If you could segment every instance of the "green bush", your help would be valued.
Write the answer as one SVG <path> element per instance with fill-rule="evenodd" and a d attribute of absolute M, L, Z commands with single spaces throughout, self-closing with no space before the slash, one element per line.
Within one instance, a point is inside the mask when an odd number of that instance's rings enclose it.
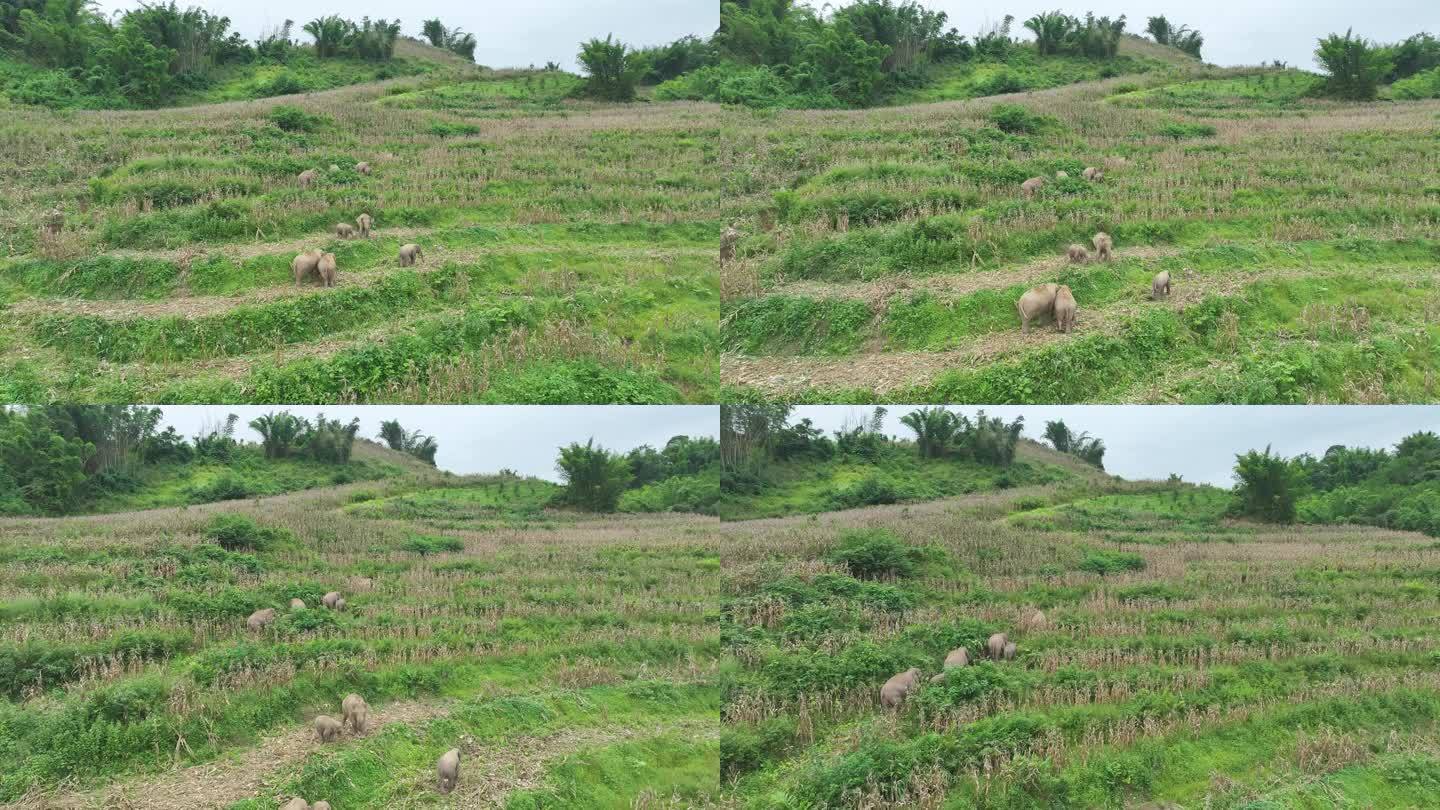
<path fill-rule="evenodd" d="M 206 536 L 226 551 L 249 551 L 260 552 L 268 549 L 278 542 L 294 538 L 287 530 L 261 526 L 249 517 L 239 514 L 223 513 L 213 516 L 206 528 Z"/>
<path fill-rule="evenodd" d="M 298 107 L 287 105 L 278 105 L 269 112 L 268 116 L 269 120 L 282 130 L 289 132 L 315 132 L 334 122 L 329 118 L 322 115 L 309 113 Z"/>
<path fill-rule="evenodd" d="M 1033 113 L 1021 106 L 1013 104 L 997 104 L 989 111 L 988 118 L 998 129 L 1011 134 L 1035 134 L 1058 128 L 1059 124 L 1058 120 L 1050 116 Z"/>
<path fill-rule="evenodd" d="M 1104 575 L 1129 571 L 1136 571 L 1143 570 L 1146 565 L 1144 558 L 1137 553 L 1099 549 L 1087 551 L 1079 565 L 1079 570 Z"/>
<path fill-rule="evenodd" d="M 915 576 L 921 564 L 933 556 L 929 550 L 910 546 L 885 529 L 848 530 L 842 534 L 838 545 L 826 557 L 827 561 L 844 566 L 851 575 L 859 579 L 906 578 Z"/>
<path fill-rule="evenodd" d="M 433 554 L 450 552 L 451 553 L 464 551 L 464 543 L 460 539 L 450 537 L 413 535 L 402 544 L 401 549 L 425 556 Z"/>

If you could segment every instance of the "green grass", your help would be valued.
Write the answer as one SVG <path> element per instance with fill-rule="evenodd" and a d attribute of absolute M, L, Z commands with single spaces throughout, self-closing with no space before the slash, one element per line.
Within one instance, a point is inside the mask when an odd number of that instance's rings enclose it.
<path fill-rule="evenodd" d="M 1016 49 L 1005 62 L 976 61 L 948 64 L 933 69 L 930 81 L 917 88 L 900 90 L 888 102 L 894 104 L 928 103 L 1044 89 L 1117 76 L 1147 73 L 1164 67 L 1163 63 L 1147 58 L 1123 55 L 1114 59 L 1092 59 L 1084 57 L 1055 55 L 1040 56 L 1031 49 Z"/>

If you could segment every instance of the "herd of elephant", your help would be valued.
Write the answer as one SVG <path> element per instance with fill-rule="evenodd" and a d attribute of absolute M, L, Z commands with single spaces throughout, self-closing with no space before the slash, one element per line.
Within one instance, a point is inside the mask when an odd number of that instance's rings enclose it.
<path fill-rule="evenodd" d="M 369 706 L 362 696 L 352 692 L 341 701 L 341 719 L 322 714 L 316 717 L 312 724 L 319 742 L 328 743 L 341 740 L 347 728 L 356 736 L 364 734 L 369 727 Z M 441 794 L 448 794 L 454 790 L 459 780 L 460 752 L 458 748 L 452 748 L 443 754 L 436 762 L 437 787 Z M 266 608 L 253 612 L 247 620 L 247 628 L 253 632 L 260 632 L 277 619 L 277 609 Z M 297 796 L 284 805 L 280 810 L 331 810 L 328 801 L 318 801 L 312 804 Z M 348 603 L 339 591 L 331 591 L 322 596 L 321 603 L 327 610 L 343 611 Z M 363 577 L 354 579 L 353 584 L 356 588 L 367 589 L 374 587 L 373 579 Z M 307 606 L 303 600 L 293 597 L 289 603 L 290 610 L 304 610 Z"/>
<path fill-rule="evenodd" d="M 323 287 L 333 287 L 336 283 L 338 268 L 335 254 L 317 248 L 297 254 L 292 261 L 291 267 L 295 283 L 298 287 L 307 276 L 315 275 Z M 371 238 L 374 220 L 368 213 L 361 213 L 356 219 L 355 226 L 344 222 L 334 225 L 335 236 L 342 239 Z M 418 244 L 408 243 L 399 248 L 398 259 L 400 267 L 412 267 L 423 257 L 423 250 Z M 311 169 L 301 173 L 298 177 L 301 188 L 308 189 L 318 176 L 318 171 Z M 368 162 L 361 162 L 355 165 L 356 172 L 368 176 L 372 170 Z M 332 165 L 331 171 L 339 169 Z"/>
<path fill-rule="evenodd" d="M 885 709 L 898 709 L 910 694 L 919 687 L 922 674 L 921 669 L 913 667 L 888 679 L 880 689 L 880 702 Z M 995 661 L 1013 661 L 1018 653 L 1018 645 L 1010 640 L 1007 633 L 997 631 L 988 638 L 985 650 L 986 656 Z M 943 662 L 941 671 L 930 678 L 928 682 L 933 685 L 944 682 L 950 670 L 966 667 L 972 663 L 969 648 L 962 646 L 949 652 Z M 1037 608 L 1022 619 L 1022 629 L 1028 631 L 1042 629 L 1047 626 L 1047 617 Z"/>

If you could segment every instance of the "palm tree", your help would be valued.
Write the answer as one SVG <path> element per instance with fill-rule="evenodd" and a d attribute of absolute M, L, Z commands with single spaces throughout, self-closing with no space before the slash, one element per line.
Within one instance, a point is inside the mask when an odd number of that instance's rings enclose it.
<path fill-rule="evenodd" d="M 422 25 L 422 35 L 429 41 L 431 45 L 437 48 L 443 48 L 447 47 L 448 39 L 447 30 L 441 21 L 437 18 L 435 19 L 425 20 Z"/>
<path fill-rule="evenodd" d="M 964 418 L 939 406 L 934 408 L 922 408 L 904 415 L 900 421 L 912 430 L 916 435 L 917 449 L 921 458 L 939 458 L 946 455 L 955 436 L 964 426 Z"/>
<path fill-rule="evenodd" d="M 330 58 L 339 54 L 352 32 L 353 24 L 337 15 L 329 15 L 312 20 L 304 25 L 303 29 L 315 39 L 316 56 L 320 58 Z"/>
<path fill-rule="evenodd" d="M 305 420 L 283 411 L 278 413 L 268 413 L 253 420 L 248 424 L 262 436 L 262 444 L 266 458 L 273 459 L 286 457 L 296 448 L 299 437 L 307 426 Z"/>
<path fill-rule="evenodd" d="M 1077 26 L 1076 19 L 1057 10 L 1052 12 L 1038 14 L 1022 23 L 1035 34 L 1037 49 L 1041 55 L 1049 55 L 1057 53 L 1068 34 Z"/>

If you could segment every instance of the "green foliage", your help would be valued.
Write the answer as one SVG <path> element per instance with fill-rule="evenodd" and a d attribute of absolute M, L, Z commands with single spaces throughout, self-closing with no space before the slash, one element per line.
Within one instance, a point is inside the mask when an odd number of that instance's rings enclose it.
<path fill-rule="evenodd" d="M 886 579 L 903 579 L 915 576 L 921 565 L 936 558 L 937 551 L 908 545 L 888 530 L 870 530 L 848 530 L 840 535 L 839 542 L 826 557 L 828 562 L 845 567 L 852 577 L 863 580 Z"/>
<path fill-rule="evenodd" d="M 211 518 L 206 528 L 206 537 L 227 551 L 263 552 L 269 550 L 279 543 L 293 540 L 293 535 L 283 529 L 261 526 L 248 516 L 232 513 L 220 513 Z"/>
<path fill-rule="evenodd" d="M 400 29 L 400 21 L 390 22 L 384 19 L 372 20 L 365 16 L 358 25 L 337 15 L 327 15 L 306 23 L 302 28 L 315 39 L 315 55 L 322 59 L 350 57 L 373 61 L 384 61 L 392 58 Z"/>
<path fill-rule="evenodd" d="M 1391 98 L 1403 100 L 1416 100 L 1440 98 L 1440 66 L 1426 71 L 1420 72 L 1398 81 L 1391 85 L 1388 92 Z"/>
<path fill-rule="evenodd" d="M 604 40 L 593 38 L 581 44 L 581 49 L 577 58 L 588 77 L 582 91 L 587 97 L 609 101 L 630 101 L 634 99 L 637 85 L 647 66 L 634 50 L 608 35 Z"/>
<path fill-rule="evenodd" d="M 401 549 L 424 556 L 441 553 L 456 553 L 464 550 L 464 543 L 459 538 L 436 536 L 413 535 L 402 544 Z"/>
<path fill-rule="evenodd" d="M 1117 551 L 1105 549 L 1094 549 L 1086 551 L 1078 566 L 1078 570 L 1104 575 L 1144 570 L 1146 564 L 1144 558 L 1137 553 Z"/>
<path fill-rule="evenodd" d="M 448 50 L 473 62 L 477 43 L 474 35 L 463 31 L 460 27 L 448 28 L 438 19 L 438 18 L 423 21 L 422 34 L 434 47 Z"/>
<path fill-rule="evenodd" d="M 1272 454 L 1268 445 L 1263 453 L 1253 450 L 1237 456 L 1234 474 L 1236 479 L 1234 513 L 1266 522 L 1285 523 L 1294 522 L 1296 515 L 1296 502 L 1299 496 L 1300 478 L 1297 470 L 1283 457 Z"/>
<path fill-rule="evenodd" d="M 628 460 L 625 456 L 594 445 L 593 438 L 584 445 L 573 443 L 560 449 L 556 467 L 565 486 L 561 499 L 566 504 L 593 512 L 614 512 L 632 477 Z"/>
<path fill-rule="evenodd" d="M 622 495 L 617 506 L 619 512 L 688 512 L 713 515 L 717 513 L 717 505 L 721 497 L 720 467 L 716 464 L 698 473 L 675 475 L 629 490 Z"/>
<path fill-rule="evenodd" d="M 1375 99 L 1381 81 L 1392 70 L 1394 63 L 1388 50 L 1362 38 L 1354 36 L 1349 29 L 1345 35 L 1332 34 L 1320 40 L 1314 55 L 1328 77 L 1323 91 L 1329 96 L 1352 101 L 1366 101 Z"/>
<path fill-rule="evenodd" d="M 1186 25 L 1174 26 L 1163 15 L 1148 18 L 1147 31 L 1158 45 L 1171 45 L 1192 56 L 1199 59 L 1204 40 L 1203 36 L 1199 31 L 1191 29 Z"/>
<path fill-rule="evenodd" d="M 382 420 L 379 437 L 393 450 L 409 454 L 432 466 L 436 466 L 435 457 L 439 447 L 435 437 L 421 434 L 418 429 L 412 432 L 407 432 L 398 420 Z"/>
<path fill-rule="evenodd" d="M 1012 134 L 1022 133 L 1027 134 L 1036 134 L 1057 128 L 1060 123 L 1052 117 L 1031 112 L 1022 106 L 1013 104 L 998 104 L 989 109 L 988 118 L 1001 131 Z"/>
<path fill-rule="evenodd" d="M 1103 458 L 1105 451 L 1103 440 L 1093 437 L 1084 432 L 1076 434 L 1070 430 L 1063 420 L 1046 421 L 1044 436 L 1058 452 L 1074 455 L 1103 471 Z"/>
<path fill-rule="evenodd" d="M 278 105 L 271 109 L 267 116 L 280 129 L 289 132 L 314 132 L 332 123 L 331 119 L 323 115 L 308 113 L 301 108 L 289 105 Z M 275 95 L 280 93 L 269 93 Z"/>
<path fill-rule="evenodd" d="M 42 411 L 31 409 L 19 411 L 0 406 L 0 507 L 13 512 L 63 513 L 75 507 L 86 485 L 86 464 L 96 447 L 78 435 L 62 435 L 55 423 Z"/>

